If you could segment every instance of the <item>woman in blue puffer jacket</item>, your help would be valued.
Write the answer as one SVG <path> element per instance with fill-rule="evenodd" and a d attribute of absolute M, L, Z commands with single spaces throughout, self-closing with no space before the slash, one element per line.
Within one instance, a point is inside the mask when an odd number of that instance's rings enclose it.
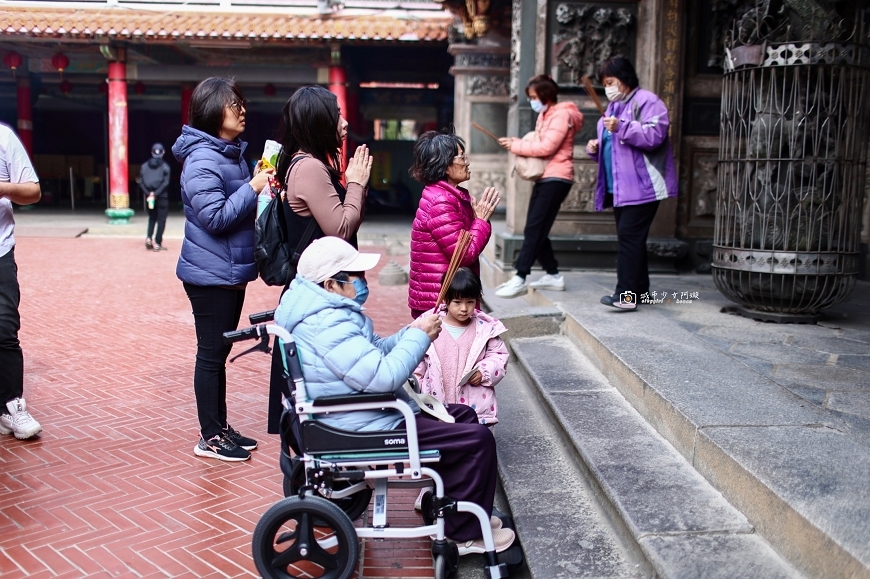
<path fill-rule="evenodd" d="M 257 195 L 268 183 L 267 171 L 256 172 L 252 179 L 243 154 L 247 144 L 237 139 L 245 127 L 245 100 L 232 79 L 210 78 L 201 82 L 192 93 L 189 114 L 190 126 L 186 125 L 172 149 L 177 160 L 182 163 L 181 188 L 185 214 L 185 235 L 176 271 L 183 284 L 192 306 L 197 337 L 197 350 L 194 384 L 201 438 L 194 449 L 195 455 L 227 461 L 248 460 L 257 442 L 238 433 L 227 422 L 226 391 L 226 361 L 231 347 L 223 343 L 222 333 L 237 329 L 244 301 L 246 284 L 258 277 L 253 255 Z"/>

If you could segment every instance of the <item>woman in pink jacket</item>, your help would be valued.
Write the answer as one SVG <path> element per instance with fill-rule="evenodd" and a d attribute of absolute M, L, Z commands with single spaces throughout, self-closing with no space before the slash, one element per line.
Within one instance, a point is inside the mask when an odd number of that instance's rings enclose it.
<path fill-rule="evenodd" d="M 516 273 L 510 280 L 498 288 L 495 295 L 505 298 L 512 298 L 524 295 L 527 291 L 526 277 L 530 274 L 533 265 L 537 260 L 545 271 L 545 276 L 528 285 L 537 289 L 564 290 L 564 280 L 558 270 L 558 265 L 548 236 L 561 206 L 573 184 L 574 170 L 573 161 L 574 135 L 582 128 L 583 116 L 573 102 L 557 103 L 558 86 L 549 76 L 540 75 L 532 78 L 527 84 L 526 94 L 535 113 L 539 113 L 536 125 L 537 141 L 526 141 L 512 137 L 498 139 L 502 147 L 519 156 L 544 158 L 548 160 L 544 173 L 533 187 L 526 219 L 523 244 L 514 265 Z"/>
<path fill-rule="evenodd" d="M 420 136 L 414 147 L 414 164 L 409 172 L 416 179 L 425 185 L 412 228 L 408 303 L 413 318 L 434 307 L 441 287 L 441 281 L 448 268 L 461 231 L 466 230 L 471 233 L 471 244 L 460 264 L 470 268 L 479 275 L 479 257 L 489 240 L 491 233 L 490 217 L 500 201 L 500 193 L 492 187 L 486 188 L 478 202 L 459 184 L 469 180 L 471 174 L 464 141 L 456 135 L 444 132 L 429 131 Z"/>

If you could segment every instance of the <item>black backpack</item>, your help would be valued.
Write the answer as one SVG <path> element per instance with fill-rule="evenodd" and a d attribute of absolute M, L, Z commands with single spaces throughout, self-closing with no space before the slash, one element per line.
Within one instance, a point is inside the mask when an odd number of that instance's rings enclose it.
<path fill-rule="evenodd" d="M 260 277 L 268 286 L 284 286 L 294 277 L 301 250 L 305 249 L 309 243 L 317 225 L 315 220 L 311 219 L 298 245 L 292 252 L 288 245 L 288 231 L 282 190 L 280 193 L 274 196 L 265 209 L 257 219 L 255 225 L 255 244 L 254 257 Z M 288 170 L 288 174 L 293 166 L 302 156 L 293 159 Z"/>

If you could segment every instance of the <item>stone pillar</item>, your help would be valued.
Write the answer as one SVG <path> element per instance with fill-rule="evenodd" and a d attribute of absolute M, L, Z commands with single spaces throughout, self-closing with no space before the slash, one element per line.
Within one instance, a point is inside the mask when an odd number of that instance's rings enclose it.
<path fill-rule="evenodd" d="M 110 208 L 105 211 L 110 224 L 127 224 L 135 212 L 129 208 L 128 161 L 128 125 L 126 67 L 124 49 L 117 49 L 119 59 L 109 63 L 109 84 L 108 101 L 109 137 Z"/>
<path fill-rule="evenodd" d="M 474 196 L 478 198 L 486 187 L 494 186 L 502 193 L 503 203 L 507 202 L 508 166 L 508 153 L 491 138 L 471 126 L 472 120 L 497 136 L 508 136 L 509 83 L 510 49 L 505 43 L 484 42 L 482 38 L 479 44 L 451 44 L 448 51 L 455 57 L 454 65 L 449 71 L 455 76 L 454 107 L 454 124 L 456 133 L 465 140 L 471 169 L 471 179 L 462 185 Z M 482 275 L 487 276 L 487 267 L 483 267 Z"/>
<path fill-rule="evenodd" d="M 28 74 L 22 73 L 17 79 L 17 134 L 31 159 L 33 154 L 32 146 L 33 134 L 31 90 L 30 78 Z"/>

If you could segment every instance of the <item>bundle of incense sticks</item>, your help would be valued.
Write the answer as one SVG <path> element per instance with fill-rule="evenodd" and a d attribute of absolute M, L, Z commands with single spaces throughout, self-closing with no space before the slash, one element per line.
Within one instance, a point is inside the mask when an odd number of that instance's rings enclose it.
<path fill-rule="evenodd" d="M 602 115 L 605 115 L 605 109 L 600 101 L 597 93 L 590 80 L 588 76 L 583 76 L 581 79 L 586 92 L 593 101 L 595 105 Z"/>
<path fill-rule="evenodd" d="M 446 294 L 471 242 L 471 234 L 465 230 L 461 230 L 459 237 L 441 287 L 435 307 L 437 309 L 445 300 Z"/>

